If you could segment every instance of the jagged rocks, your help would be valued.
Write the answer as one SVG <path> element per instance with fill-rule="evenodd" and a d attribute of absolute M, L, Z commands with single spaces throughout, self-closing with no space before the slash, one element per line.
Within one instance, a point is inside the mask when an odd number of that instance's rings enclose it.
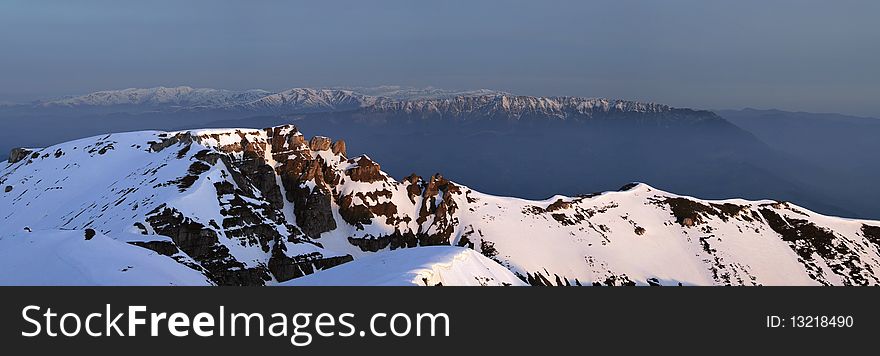
<path fill-rule="evenodd" d="M 357 159 L 349 160 L 349 162 L 357 164 L 356 165 L 346 170 L 346 174 L 354 181 L 370 183 L 373 182 L 386 180 L 380 169 L 380 165 L 376 163 L 366 156 L 361 156 Z"/>
<path fill-rule="evenodd" d="M 422 192 L 423 188 L 423 181 L 421 177 L 412 173 L 411 175 L 407 177 L 402 181 L 407 184 L 406 188 L 408 196 L 411 202 L 415 203 L 415 197 L 420 196 Z"/>
<path fill-rule="evenodd" d="M 346 149 L 346 145 L 345 141 L 340 139 L 334 142 L 331 147 L 331 150 L 334 155 L 339 155 L 346 156 L 347 154 Z"/>
<path fill-rule="evenodd" d="M 326 151 L 330 150 L 331 146 L 331 139 L 327 137 L 321 136 L 314 136 L 309 142 L 309 148 L 313 151 Z"/>
<path fill-rule="evenodd" d="M 360 230 L 364 229 L 364 225 L 371 224 L 371 218 L 374 216 L 370 210 L 366 205 L 354 203 L 354 194 L 341 197 L 338 201 L 339 203 L 339 211 L 340 215 L 344 221 Z"/>
<path fill-rule="evenodd" d="M 163 205 L 152 211 L 147 217 L 147 221 L 156 233 L 170 237 L 176 246 L 197 262 L 206 270 L 206 276 L 218 285 L 262 285 L 271 278 L 265 268 L 249 268 L 234 258 L 227 247 L 220 243 L 216 232 L 186 217 L 181 213 L 172 208 L 168 208 Z"/>
<path fill-rule="evenodd" d="M 349 224 L 355 226 L 359 229 L 363 229 L 363 225 L 370 224 L 373 217 L 380 216 L 385 217 L 385 223 L 389 225 L 394 225 L 399 221 L 409 221 L 410 217 L 397 217 L 398 210 L 397 206 L 391 201 L 393 197 L 393 193 L 388 190 L 377 190 L 379 191 L 359 192 L 339 197 L 337 200 L 341 217 Z"/>
<path fill-rule="evenodd" d="M 306 145 L 303 135 L 299 133 L 295 127 L 291 125 L 283 125 L 265 129 L 273 154 L 282 154 L 290 151 L 299 149 Z"/>
<path fill-rule="evenodd" d="M 311 238 L 320 238 L 322 233 L 335 229 L 337 225 L 332 212 L 331 195 L 318 188 L 311 191 L 307 188 L 301 188 L 288 192 L 295 205 L 295 213 L 297 225 L 300 227 L 305 235 Z"/>
<path fill-rule="evenodd" d="M 34 151 L 24 148 L 13 148 L 9 154 L 8 163 L 13 164 L 21 161 L 27 158 Z"/>
<path fill-rule="evenodd" d="M 439 174 L 435 174 L 424 188 L 422 195 L 422 204 L 416 221 L 420 226 L 419 233 L 426 237 L 419 242 L 425 245 L 433 245 L 448 244 L 458 222 L 454 214 L 458 207 L 453 197 L 453 194 L 460 194 L 460 188 L 456 185 L 443 177 Z"/>

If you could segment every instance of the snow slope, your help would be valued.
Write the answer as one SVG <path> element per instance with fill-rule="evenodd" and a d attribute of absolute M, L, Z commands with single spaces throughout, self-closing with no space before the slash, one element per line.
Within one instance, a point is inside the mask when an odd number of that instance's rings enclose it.
<path fill-rule="evenodd" d="M 333 264 L 334 258 L 346 258 L 329 254 L 285 221 L 280 211 L 264 202 L 262 196 L 247 181 L 235 180 L 233 162 L 222 159 L 211 149 L 189 138 L 187 143 L 178 142 L 182 136 L 152 131 L 104 135 L 78 140 L 27 153 L 20 161 L 7 165 L 0 174 L 4 192 L 0 198 L 0 230 L 5 234 L 12 231 L 92 228 L 117 240 L 141 245 L 160 252 L 204 274 L 217 284 L 262 284 L 277 277 L 270 272 L 270 264 L 286 272 L 277 274 L 298 276 Z M 175 149 L 163 149 L 159 142 L 176 142 Z M 211 135 L 212 131 L 202 131 L 203 135 Z"/>
<path fill-rule="evenodd" d="M 42 149 L 16 150 L 0 173 L 0 236 L 29 230 L 94 229 L 108 238 L 164 255 L 157 263 L 186 266 L 216 284 L 259 285 L 279 283 L 391 250 L 441 245 L 465 247 L 487 258 L 474 259 L 471 252 L 411 253 L 412 263 L 388 270 L 387 280 L 375 274 L 344 280 L 344 271 L 326 275 L 342 283 L 357 283 L 360 278 L 397 283 L 420 270 L 463 258 L 487 268 L 487 276 L 504 281 L 495 268 L 501 265 L 527 284 L 543 285 L 880 285 L 880 222 L 824 216 L 787 202 L 739 200 L 709 201 L 665 192 L 644 184 L 629 184 L 619 191 L 573 197 L 557 196 L 540 201 L 486 195 L 437 175 L 426 177 L 412 175 L 396 181 L 368 156 L 346 157 L 346 142 L 316 135 L 308 139 L 291 125 L 261 129 L 219 129 L 172 132 L 147 131 L 104 135 L 73 141 Z M 467 284 L 472 282 L 465 272 L 433 274 L 429 281 Z M 451 271 L 475 271 L 475 265 L 454 263 Z M 10 245 L 10 256 L 23 245 Z M 388 254 L 386 261 L 407 259 Z"/>
<path fill-rule="evenodd" d="M 155 252 L 110 238 L 102 234 L 96 234 L 87 241 L 85 230 L 38 230 L 33 232 L 23 231 L 0 234 L 0 268 L 3 272 L 0 276 L 0 285 L 105 285 L 109 286 L 128 285 L 211 285 L 210 281 L 202 274 Z"/>
<path fill-rule="evenodd" d="M 436 285 L 453 286 L 520 286 L 526 284 L 511 272 L 493 261 L 470 249 L 445 246 L 429 246 L 419 248 L 403 249 L 372 254 L 348 263 L 307 276 L 281 283 L 285 286 L 432 286 Z"/>

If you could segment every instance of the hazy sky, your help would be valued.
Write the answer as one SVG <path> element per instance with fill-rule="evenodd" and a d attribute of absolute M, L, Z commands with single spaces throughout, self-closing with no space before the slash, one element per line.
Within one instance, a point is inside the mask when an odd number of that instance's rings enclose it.
<path fill-rule="evenodd" d="M 599 96 L 643 100 L 701 108 L 775 108 L 880 116 L 880 1 L 816 1 L 802 0 L 780 1 L 620 1 L 241 1 L 66 1 L 0 0 L 0 101 L 21 100 L 115 88 L 184 85 L 233 89 L 392 84 L 454 88 L 495 88 L 521 94 Z"/>

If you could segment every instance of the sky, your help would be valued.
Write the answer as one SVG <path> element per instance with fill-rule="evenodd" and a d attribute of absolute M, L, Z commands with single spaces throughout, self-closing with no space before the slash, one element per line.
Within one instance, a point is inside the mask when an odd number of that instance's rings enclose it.
<path fill-rule="evenodd" d="M 233 89 L 263 88 L 269 90 L 304 87 L 397 85 L 457 89 L 491 88 L 526 95 L 562 95 L 621 98 L 705 109 L 772 108 L 880 117 L 880 1 L 745 0 L 731 1 L 682 0 L 626 1 L 474 1 L 216 1 L 64 1 L 0 0 L 0 102 L 29 100 L 108 89 L 180 85 Z"/>

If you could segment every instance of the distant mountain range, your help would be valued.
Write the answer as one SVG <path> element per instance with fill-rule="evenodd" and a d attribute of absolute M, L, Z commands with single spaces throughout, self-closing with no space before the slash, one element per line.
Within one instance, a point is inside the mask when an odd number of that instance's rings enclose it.
<path fill-rule="evenodd" d="M 187 86 L 172 87 L 134 88 L 93 92 L 85 95 L 68 97 L 7 106 L 49 108 L 61 109 L 65 108 L 82 109 L 112 108 L 117 110 L 182 111 L 215 110 L 248 111 L 279 113 L 295 113 L 349 110 L 374 104 L 380 98 L 388 100 L 405 100 L 431 98 L 435 99 L 462 96 L 499 95 L 505 93 L 489 90 L 476 90 L 454 91 L 431 88 L 420 89 L 395 86 L 317 89 L 309 88 L 294 88 L 276 92 L 257 89 L 239 91 L 205 88 L 194 88 Z"/>
<path fill-rule="evenodd" d="M 844 219 L 820 214 L 792 203 L 773 200 L 706 200 L 674 194 L 642 183 L 628 184 L 616 191 L 530 200 L 486 194 L 440 174 L 393 178 L 370 156 L 349 154 L 350 142 L 319 136 L 307 137 L 292 124 L 260 129 L 207 129 L 170 132 L 151 131 L 105 134 L 36 149 L 16 149 L 0 170 L 0 267 L 16 273 L 0 274 L 0 284 L 292 285 L 880 285 L 880 221 Z M 547 173 L 549 164 L 581 164 L 574 153 L 532 169 Z M 544 147 L 529 145 L 538 155 L 553 156 L 555 140 L 548 138 Z M 713 114 L 687 113 L 712 123 L 710 127 L 726 122 Z M 640 114 L 671 110 L 657 106 L 637 106 Z M 627 108 L 604 104 L 590 112 L 613 112 Z M 412 147 L 413 151 L 443 150 L 447 147 Z M 544 181 L 550 186 L 558 177 L 544 174 Z M 475 153 L 492 147 L 468 147 Z M 514 153 L 508 161 L 520 160 Z"/>
<path fill-rule="evenodd" d="M 418 89 L 394 87 L 356 88 L 371 95 L 347 89 L 327 89 L 295 88 L 277 92 L 271 92 L 259 89 L 238 91 L 181 86 L 172 88 L 160 87 L 139 89 L 135 88 L 95 92 L 86 95 L 19 105 L 26 107 L 63 109 L 102 109 L 158 111 L 174 112 L 181 111 L 235 111 L 259 114 L 297 114 L 352 111 L 362 109 L 367 113 L 401 113 L 419 115 L 425 118 L 430 116 L 449 117 L 459 119 L 494 119 L 500 117 L 513 120 L 526 119 L 545 119 L 590 118 L 595 115 L 617 112 L 633 112 L 656 113 L 668 112 L 674 110 L 666 105 L 619 100 L 571 97 L 539 97 L 519 96 L 491 90 L 449 91 L 431 88 Z"/>
<path fill-rule="evenodd" d="M 267 127 L 293 123 L 308 132 L 346 138 L 351 152 L 367 153 L 383 163 L 384 170 L 398 179 L 415 172 L 426 177 L 438 172 L 484 192 L 540 200 L 557 193 L 572 195 L 614 189 L 626 181 L 645 181 L 660 189 L 713 199 L 734 198 L 761 199 L 771 197 L 792 201 L 813 210 L 844 217 L 880 218 L 879 191 L 871 185 L 880 179 L 875 156 L 880 119 L 855 120 L 800 113 L 766 112 L 753 110 L 713 112 L 616 99 L 520 96 L 493 90 L 449 90 L 387 86 L 371 88 L 296 88 L 277 92 L 261 90 L 235 91 L 186 87 L 113 90 L 73 97 L 0 107 L 0 150 L 7 151 L 15 147 L 40 147 L 95 134 L 140 130 L 182 130 L 194 128 Z"/>

